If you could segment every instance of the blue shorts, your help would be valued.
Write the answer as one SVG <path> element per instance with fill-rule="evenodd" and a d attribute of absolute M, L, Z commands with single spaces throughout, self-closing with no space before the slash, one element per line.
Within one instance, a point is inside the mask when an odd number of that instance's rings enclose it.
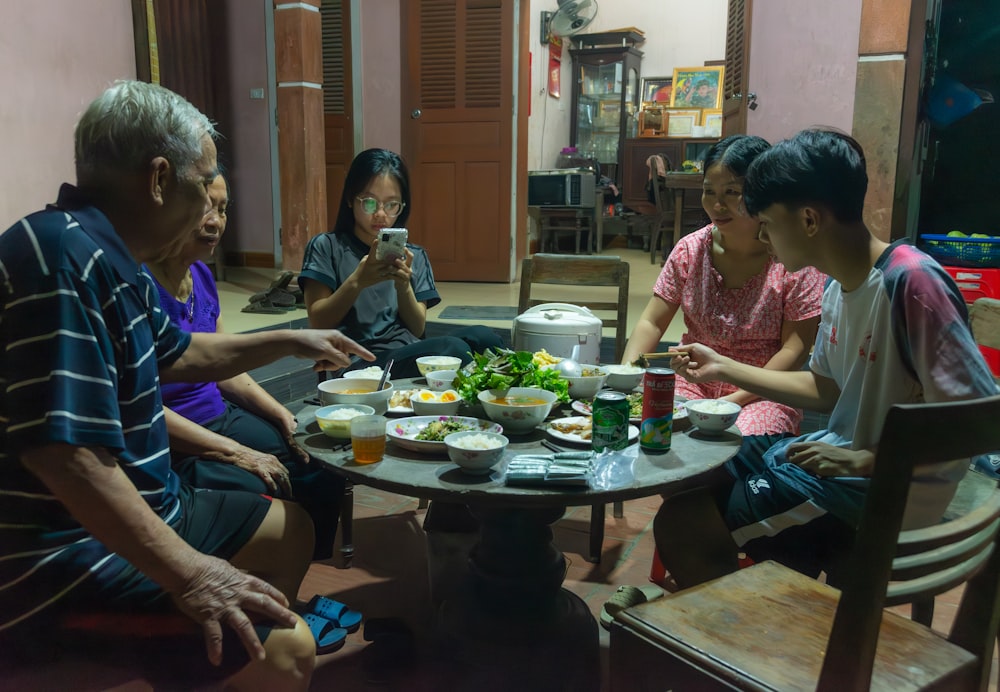
<path fill-rule="evenodd" d="M 838 562 L 853 543 L 854 529 L 860 516 L 867 487 L 867 481 L 820 478 L 792 463 L 783 461 L 785 448 L 799 438 L 771 436 L 749 436 L 744 438 L 741 448 L 727 466 L 735 481 L 727 496 L 722 498 L 724 519 L 737 545 L 756 561 L 772 559 L 812 576 Z"/>

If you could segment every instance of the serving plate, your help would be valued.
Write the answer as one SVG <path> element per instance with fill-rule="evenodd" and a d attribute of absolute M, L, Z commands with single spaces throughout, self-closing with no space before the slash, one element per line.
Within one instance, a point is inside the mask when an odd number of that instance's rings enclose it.
<path fill-rule="evenodd" d="M 492 421 L 462 416 L 414 416 L 387 423 L 387 433 L 389 440 L 405 449 L 421 453 L 438 454 L 447 455 L 447 448 L 443 441 L 420 440 L 415 437 L 430 424 L 437 421 L 462 423 L 467 430 L 499 433 L 503 433 L 503 426 Z"/>
<path fill-rule="evenodd" d="M 554 427 L 555 424 L 563 424 L 567 425 L 584 424 L 589 420 L 590 416 L 571 416 L 551 421 L 546 425 L 545 430 L 548 435 L 559 441 L 573 444 L 592 445 L 592 440 L 581 436 L 575 433 L 569 433 L 559 430 Z M 628 430 L 628 440 L 629 444 L 637 441 L 639 434 L 639 430 L 637 426 L 633 425 L 629 425 Z"/>
<path fill-rule="evenodd" d="M 685 419 L 689 416 L 684 404 L 685 400 L 682 398 L 675 398 L 673 419 L 676 421 Z M 592 415 L 592 408 L 590 400 L 574 400 L 571 405 L 572 409 L 586 416 Z M 630 416 L 630 422 L 637 425 L 641 423 L 641 417 L 636 417 Z M 641 393 L 636 392 L 627 396 L 631 397 L 637 396 L 641 399 Z"/>
<path fill-rule="evenodd" d="M 395 390 L 390 400 L 390 405 L 393 399 L 401 398 L 403 404 L 396 406 L 388 406 L 387 413 L 395 415 L 411 415 L 413 410 L 409 400 L 410 396 L 418 391 L 421 388 L 406 388 L 408 389 Z"/>

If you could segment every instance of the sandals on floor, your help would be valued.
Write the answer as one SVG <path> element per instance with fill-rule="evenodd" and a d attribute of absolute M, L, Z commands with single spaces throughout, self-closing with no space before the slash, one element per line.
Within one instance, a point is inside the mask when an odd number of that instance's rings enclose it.
<path fill-rule="evenodd" d="M 248 313 L 279 314 L 291 311 L 296 308 L 296 296 L 281 288 L 269 288 L 268 290 L 252 295 L 249 299 L 249 304 L 243 308 L 242 312 Z"/>
<path fill-rule="evenodd" d="M 344 628 L 348 633 L 357 631 L 360 627 L 363 615 L 359 612 L 352 610 L 345 604 L 340 602 L 317 594 L 308 603 L 305 608 L 306 613 L 313 614 L 330 621 L 337 627 Z"/>
<path fill-rule="evenodd" d="M 311 613 L 306 613 L 302 617 L 309 627 L 315 639 L 317 655 L 335 652 L 344 646 L 348 632 L 345 628 L 337 627 L 335 623 L 318 615 Z"/>
<path fill-rule="evenodd" d="M 615 614 L 629 607 L 657 599 L 663 596 L 665 592 L 662 588 L 651 584 L 638 587 L 629 585 L 620 586 L 615 594 L 611 596 L 602 608 L 600 619 L 602 627 L 609 631 Z"/>

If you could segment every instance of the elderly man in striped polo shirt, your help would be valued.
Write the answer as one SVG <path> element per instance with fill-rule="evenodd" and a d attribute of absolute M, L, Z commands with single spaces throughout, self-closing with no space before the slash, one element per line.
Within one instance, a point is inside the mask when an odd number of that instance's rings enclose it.
<path fill-rule="evenodd" d="M 186 333 L 174 327 L 158 304 L 157 290 L 139 265 L 168 255 L 196 229 L 208 207 L 207 189 L 217 174 L 214 130 L 208 119 L 177 94 L 151 84 L 123 80 L 112 86 L 86 109 L 75 130 L 77 185 L 63 185 L 55 205 L 21 219 L 0 237 L 0 541 L 0 638 L 44 637 L 41 627 L 72 608 L 138 610 L 177 607 L 202 626 L 204 641 L 192 625 L 191 646 L 207 647 L 208 657 L 240 689 L 307 689 L 314 663 L 315 641 L 306 624 L 289 609 L 310 561 L 313 539 L 309 517 L 297 506 L 250 493 L 196 490 L 180 484 L 172 472 L 159 382 L 220 380 L 287 355 L 315 360 L 319 369 L 348 366 L 351 353 L 372 361 L 373 355 L 335 330 L 279 330 L 246 335 Z"/>

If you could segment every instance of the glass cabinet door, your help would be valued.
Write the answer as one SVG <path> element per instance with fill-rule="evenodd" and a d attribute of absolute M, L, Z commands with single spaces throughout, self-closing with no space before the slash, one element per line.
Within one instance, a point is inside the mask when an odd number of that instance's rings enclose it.
<path fill-rule="evenodd" d="M 578 77 L 580 90 L 577 105 L 577 135 L 575 144 L 581 155 L 595 158 L 603 165 L 616 162 L 620 131 L 623 83 L 622 62 L 604 64 L 580 64 Z"/>

